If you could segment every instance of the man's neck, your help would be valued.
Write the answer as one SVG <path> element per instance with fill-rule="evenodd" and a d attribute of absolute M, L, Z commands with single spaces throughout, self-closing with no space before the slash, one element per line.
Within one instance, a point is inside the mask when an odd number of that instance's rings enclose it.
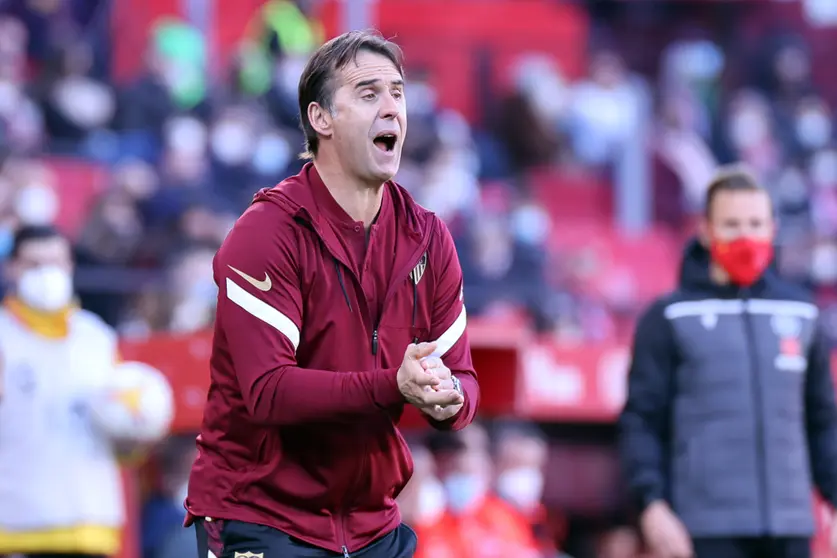
<path fill-rule="evenodd" d="M 370 227 L 380 209 L 383 197 L 383 184 L 377 185 L 370 185 L 353 179 L 342 169 L 340 165 L 321 160 L 318 154 L 318 159 L 314 161 L 315 168 L 332 196 L 338 204 L 353 220 L 363 222 L 366 228 Z"/>

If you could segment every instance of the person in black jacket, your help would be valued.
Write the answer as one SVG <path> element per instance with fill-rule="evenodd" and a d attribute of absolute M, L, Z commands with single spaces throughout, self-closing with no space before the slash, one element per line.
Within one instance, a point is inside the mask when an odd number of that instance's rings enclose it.
<path fill-rule="evenodd" d="M 810 556 L 810 537 L 814 530 L 812 494 L 814 484 L 829 503 L 837 505 L 837 414 L 828 347 L 819 327 L 818 309 L 802 291 L 779 278 L 771 266 L 775 228 L 770 199 L 765 190 L 741 167 L 722 168 L 707 190 L 705 215 L 699 237 L 686 248 L 679 288 L 654 302 L 639 320 L 635 335 L 626 404 L 619 420 L 621 458 L 631 494 L 641 511 L 640 527 L 648 544 L 659 558 L 801 558 Z"/>

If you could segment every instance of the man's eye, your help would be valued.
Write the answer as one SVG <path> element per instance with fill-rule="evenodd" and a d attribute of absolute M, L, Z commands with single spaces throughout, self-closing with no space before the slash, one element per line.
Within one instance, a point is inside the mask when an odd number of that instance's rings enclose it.
<path fill-rule="evenodd" d="M 403 97 L 403 92 L 399 90 L 395 90 L 392 94 L 394 98 L 399 98 Z"/>
<path fill-rule="evenodd" d="M 375 93 L 371 92 L 370 92 L 363 95 L 362 98 L 368 100 L 372 100 L 376 97 Z"/>

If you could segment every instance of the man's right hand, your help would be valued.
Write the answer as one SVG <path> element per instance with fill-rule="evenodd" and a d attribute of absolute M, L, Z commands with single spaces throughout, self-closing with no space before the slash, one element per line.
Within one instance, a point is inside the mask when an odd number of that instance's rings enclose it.
<path fill-rule="evenodd" d="M 436 343 L 422 343 L 417 345 L 412 343 L 407 347 L 402 364 L 397 373 L 397 383 L 400 391 L 408 402 L 420 408 L 433 407 L 437 405 L 444 407 L 463 403 L 463 396 L 454 389 L 432 389 L 426 390 L 427 387 L 438 388 L 443 381 L 430 371 L 421 366 L 421 359 L 430 356 L 436 348 Z"/>
<path fill-rule="evenodd" d="M 655 558 L 693 558 L 693 551 L 691 539 L 685 527 L 665 501 L 655 501 L 649 505 L 641 515 L 640 522 L 642 533 Z"/>

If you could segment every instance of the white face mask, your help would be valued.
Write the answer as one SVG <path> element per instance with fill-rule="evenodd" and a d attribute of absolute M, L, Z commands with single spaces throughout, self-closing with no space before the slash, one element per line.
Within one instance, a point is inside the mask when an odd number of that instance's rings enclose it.
<path fill-rule="evenodd" d="M 59 209 L 59 200 L 55 191 L 50 187 L 36 183 L 25 187 L 19 191 L 15 200 L 15 212 L 24 224 L 33 225 L 43 225 L 50 224 L 54 221 Z"/>
<path fill-rule="evenodd" d="M 812 181 L 816 187 L 825 188 L 829 188 L 837 186 L 837 151 L 830 149 L 817 152 L 810 161 L 809 170 Z"/>
<path fill-rule="evenodd" d="M 515 210 L 512 215 L 511 222 L 512 228 L 518 240 L 529 245 L 538 245 L 544 241 L 549 233 L 551 228 L 550 218 L 547 212 L 540 207 L 535 205 L 526 205 Z"/>
<path fill-rule="evenodd" d="M 461 514 L 470 511 L 482 501 L 487 492 L 487 487 L 481 476 L 473 474 L 461 473 L 454 473 L 447 477 L 444 482 L 444 487 L 448 505 L 451 511 L 456 514 Z"/>
<path fill-rule="evenodd" d="M 16 110 L 20 103 L 21 97 L 20 87 L 8 80 L 0 80 L 0 114 L 6 115 L 10 115 Z"/>
<path fill-rule="evenodd" d="M 57 266 L 43 266 L 25 271 L 20 278 L 17 287 L 17 294 L 25 304 L 33 308 L 47 312 L 53 312 L 63 309 L 70 303 L 73 293 L 72 279 L 69 273 Z"/>
<path fill-rule="evenodd" d="M 442 483 L 435 479 L 431 478 L 423 482 L 419 490 L 418 497 L 418 521 L 423 524 L 432 524 L 441 517 L 444 512 L 446 504 L 445 492 Z"/>
<path fill-rule="evenodd" d="M 200 155 L 204 154 L 207 142 L 208 132 L 205 125 L 196 119 L 189 117 L 177 117 L 170 120 L 166 126 L 165 137 L 166 144 L 174 151 L 181 153 L 186 153 Z"/>
<path fill-rule="evenodd" d="M 235 166 L 243 163 L 253 155 L 254 143 L 251 129 L 247 124 L 234 121 L 225 121 L 216 125 L 212 131 L 210 140 L 213 151 L 218 159 L 226 165 Z"/>
<path fill-rule="evenodd" d="M 817 246 L 813 251 L 811 265 L 811 274 L 815 282 L 822 284 L 830 284 L 837 280 L 837 247 L 830 244 Z"/>
<path fill-rule="evenodd" d="M 499 476 L 497 482 L 497 492 L 502 498 L 521 510 L 528 511 L 536 507 L 539 503 L 542 495 L 544 483 L 543 475 L 538 469 L 530 467 L 521 467 L 503 471 Z"/>
<path fill-rule="evenodd" d="M 826 145 L 831 138 L 832 132 L 831 122 L 827 115 L 819 111 L 808 110 L 798 117 L 796 123 L 796 134 L 798 139 L 805 148 L 812 149 L 818 149 Z"/>
<path fill-rule="evenodd" d="M 290 161 L 292 155 L 290 146 L 286 140 L 281 136 L 277 134 L 266 134 L 259 139 L 253 155 L 252 164 L 255 170 L 264 175 L 275 175 L 284 170 Z"/>
<path fill-rule="evenodd" d="M 732 142 L 736 148 L 744 149 L 756 146 L 768 136 L 769 130 L 764 118 L 758 111 L 751 109 L 745 109 L 734 115 L 733 116 L 730 127 L 730 134 Z"/>

